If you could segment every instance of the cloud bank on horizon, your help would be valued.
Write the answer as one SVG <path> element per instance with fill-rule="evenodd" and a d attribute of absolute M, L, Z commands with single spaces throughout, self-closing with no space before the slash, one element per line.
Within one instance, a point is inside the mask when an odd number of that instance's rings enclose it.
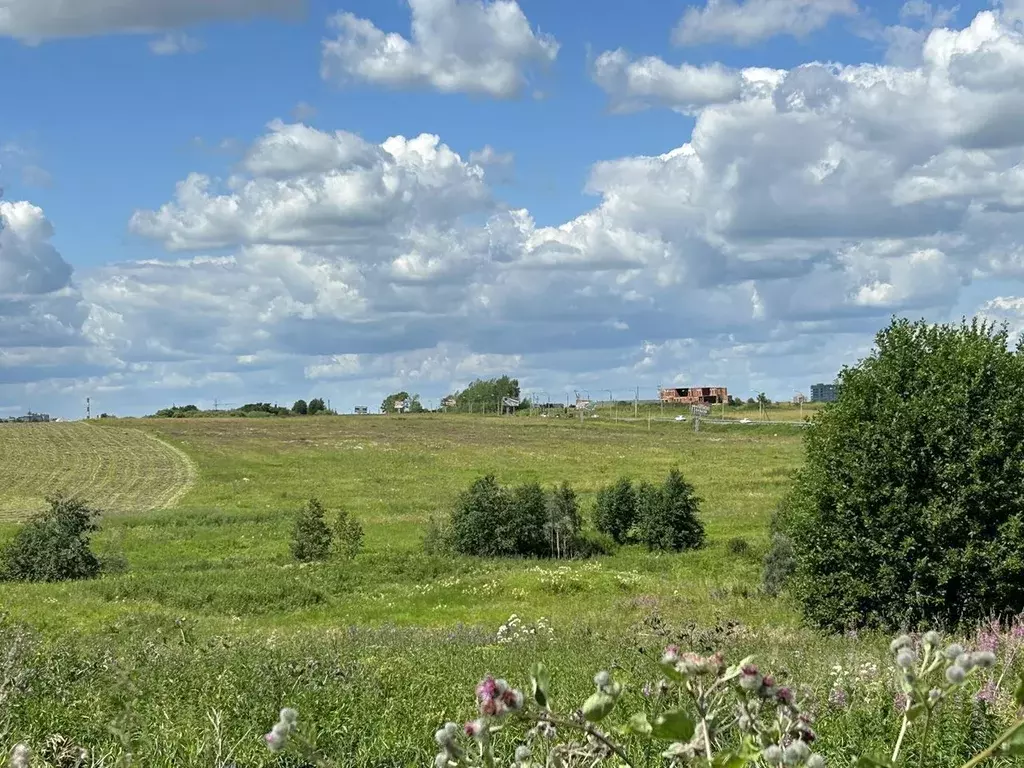
<path fill-rule="evenodd" d="M 408 0 L 407 33 L 341 8 L 320 19 L 319 68 L 309 72 L 340 99 L 355 88 L 440 111 L 457 98 L 462 110 L 545 110 L 565 94 L 529 98 L 552 70 L 580 69 L 581 85 L 603 96 L 594 124 L 640 119 L 675 125 L 679 141 L 658 153 L 592 159 L 579 213 L 556 221 L 518 185 L 524 153 L 554 139 L 542 125 L 515 153 L 467 124 L 454 139 L 430 131 L 433 119 L 395 112 L 395 124 L 424 128 L 372 139 L 341 124 L 320 124 L 321 105 L 268 110 L 229 169 L 184 168 L 162 204 L 137 204 L 124 223 L 133 240 L 158 254 L 80 264 L 39 201 L 11 198 L 0 205 L 0 407 L 70 413 L 87 394 L 121 413 L 147 412 L 170 403 L 293 398 L 322 393 L 347 408 L 404 388 L 435 399 L 479 376 L 511 374 L 555 400 L 564 387 L 625 396 L 635 386 L 723 383 L 745 397 L 755 388 L 781 399 L 833 374 L 868 351 L 874 333 L 894 313 L 942 320 L 974 313 L 1024 328 L 1024 1 L 996 3 L 958 22 L 951 10 L 911 0 L 888 22 L 853 0 L 712 0 L 687 8 L 673 29 L 647 29 L 653 52 L 617 45 L 568 61 L 557 24 L 540 28 L 514 0 Z M 152 53 L 209 53 L 188 34 L 195 25 L 293 13 L 305 5 L 291 0 L 83 0 L 73 6 L 49 0 L 0 0 L 0 35 L 26 43 L 111 34 L 155 34 Z M 825 32 L 873 42 L 875 60 L 820 61 L 780 67 L 765 44 L 799 45 Z M 686 59 L 694 47 L 715 43 L 718 58 Z M 567 13 L 564 24 L 587 24 Z"/>

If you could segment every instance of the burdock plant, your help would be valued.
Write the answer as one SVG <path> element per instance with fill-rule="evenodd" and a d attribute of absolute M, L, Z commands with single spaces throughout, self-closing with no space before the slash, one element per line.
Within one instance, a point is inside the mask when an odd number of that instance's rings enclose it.
<path fill-rule="evenodd" d="M 719 652 L 705 657 L 669 646 L 660 658 L 661 680 L 643 686 L 643 710 L 621 715 L 624 687 L 605 670 L 594 675 L 594 691 L 578 708 L 559 714 L 549 694 L 550 674 L 540 661 L 531 667 L 529 696 L 502 679 L 486 676 L 476 688 L 476 716 L 461 727 L 453 721 L 436 730 L 434 768 L 568 768 L 606 763 L 636 767 L 641 763 L 627 748 L 639 742 L 653 744 L 670 767 L 741 768 L 748 766 L 784 766 L 824 768 L 826 761 L 818 751 L 813 716 L 793 687 L 781 684 L 750 657 L 729 666 Z M 904 634 L 891 643 L 895 669 L 903 692 L 902 725 L 891 755 L 884 758 L 849 755 L 842 762 L 860 768 L 891 768 L 909 763 L 904 748 L 909 730 L 921 724 L 921 747 L 912 764 L 925 767 L 936 713 L 945 701 L 974 675 L 995 665 L 995 654 L 987 650 L 969 652 L 955 642 L 944 646 L 938 632 L 928 632 L 917 641 Z M 275 751 L 294 747 L 316 766 L 331 766 L 297 732 L 298 715 L 292 710 L 283 710 L 279 722 L 267 736 L 268 747 Z M 973 768 L 994 757 L 1024 756 L 1024 716 L 961 767 Z M 516 737 L 499 741 L 510 745 L 511 755 L 498 755 L 495 736 L 505 731 Z M 1024 674 L 1013 694 L 1018 708 L 1024 708 Z"/>

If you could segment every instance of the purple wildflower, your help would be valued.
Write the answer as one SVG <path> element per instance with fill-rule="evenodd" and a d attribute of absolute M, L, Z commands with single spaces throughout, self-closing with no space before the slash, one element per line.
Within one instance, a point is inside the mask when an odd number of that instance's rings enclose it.
<path fill-rule="evenodd" d="M 901 712 L 905 711 L 907 703 L 907 696 L 901 692 L 896 694 L 893 699 L 893 707 L 896 711 Z"/>
<path fill-rule="evenodd" d="M 994 682 L 990 680 L 983 687 L 976 695 L 976 700 L 990 704 L 995 703 L 998 694 L 998 690 Z"/>
<path fill-rule="evenodd" d="M 979 629 L 975 644 L 978 649 L 982 651 L 994 652 L 998 650 L 1000 644 L 1002 627 L 997 619 L 993 619 Z"/>

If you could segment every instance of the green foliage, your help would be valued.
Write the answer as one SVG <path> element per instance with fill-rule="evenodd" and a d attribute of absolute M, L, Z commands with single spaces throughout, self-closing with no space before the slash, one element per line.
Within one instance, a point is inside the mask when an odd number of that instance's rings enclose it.
<path fill-rule="evenodd" d="M 291 551 L 296 560 L 305 562 L 326 559 L 330 551 L 332 533 L 325 520 L 325 510 L 319 499 L 311 498 L 300 511 L 296 519 L 291 542 Z"/>
<path fill-rule="evenodd" d="M 363 547 L 364 533 L 361 523 L 346 511 L 342 509 L 337 512 L 334 528 L 334 544 L 335 550 L 342 558 L 353 559 L 360 553 Z"/>
<path fill-rule="evenodd" d="M 185 418 L 199 413 L 199 408 L 193 404 L 182 406 L 175 406 L 158 410 L 153 416 L 157 418 Z"/>
<path fill-rule="evenodd" d="M 292 410 L 286 407 L 264 402 L 258 402 L 254 403 L 247 403 L 234 410 L 236 413 L 248 415 L 253 414 L 264 414 L 278 416 L 292 415 Z"/>
<path fill-rule="evenodd" d="M 728 540 L 726 544 L 726 549 L 729 554 L 738 557 L 745 557 L 751 555 L 753 550 L 748 540 L 742 537 L 733 537 Z"/>
<path fill-rule="evenodd" d="M 630 539 L 633 527 L 637 520 L 637 506 L 636 493 L 629 478 L 621 478 L 617 482 L 598 491 L 594 515 L 594 523 L 596 530 L 612 537 L 616 543 L 622 544 Z"/>
<path fill-rule="evenodd" d="M 777 596 L 784 590 L 796 567 L 795 553 L 792 541 L 789 537 L 781 533 L 775 533 L 772 537 L 770 547 L 764 558 L 763 567 L 762 587 L 765 593 L 772 596 Z"/>
<path fill-rule="evenodd" d="M 322 413 L 326 413 L 327 409 L 325 402 L 322 398 L 314 398 L 308 402 L 308 415 L 314 415 Z"/>
<path fill-rule="evenodd" d="M 618 546 L 613 537 L 607 534 L 592 530 L 583 529 L 578 533 L 572 543 L 571 553 L 573 557 L 583 559 L 587 558 L 614 554 Z"/>
<path fill-rule="evenodd" d="M 697 549 L 703 546 L 705 537 L 703 524 L 698 516 L 700 501 L 692 485 L 685 481 L 678 469 L 673 468 L 661 488 L 643 484 L 637 494 L 637 517 L 640 540 L 651 550 L 681 551 L 687 549 Z"/>
<path fill-rule="evenodd" d="M 520 386 L 518 380 L 504 375 L 499 378 L 473 380 L 463 391 L 455 393 L 456 407 L 460 410 L 496 410 L 502 398 L 506 397 L 518 399 L 520 395 Z"/>
<path fill-rule="evenodd" d="M 298 415 L 307 415 L 309 411 L 309 407 L 306 401 L 302 399 L 298 399 L 293 405 L 291 411 Z"/>
<path fill-rule="evenodd" d="M 549 493 L 546 500 L 547 518 L 545 529 L 547 533 L 551 552 L 554 556 L 559 557 L 573 554 L 574 546 L 580 532 L 582 521 L 576 492 L 564 481 Z"/>
<path fill-rule="evenodd" d="M 512 489 L 501 487 L 492 474 L 475 480 L 468 490 L 461 494 L 451 517 L 451 538 L 453 549 L 462 554 L 496 557 L 543 557 L 550 554 L 546 525 L 548 521 L 548 503 L 543 489 L 535 483 L 521 485 Z"/>
<path fill-rule="evenodd" d="M 834 630 L 857 624 L 892 628 L 932 622 L 947 626 L 1024 607 L 1024 354 L 1007 349 L 1007 332 L 977 321 L 939 326 L 897 319 L 876 336 L 876 349 L 865 360 L 840 372 L 838 401 L 823 408 L 806 433 L 807 464 L 799 473 L 780 522 L 794 543 L 798 563 L 792 586 L 809 621 Z"/>
<path fill-rule="evenodd" d="M 644 686 L 646 700 L 621 696 L 624 687 L 603 670 L 592 678 L 596 688 L 582 704 L 562 710 L 554 706 L 548 693 L 551 677 L 545 664 L 533 663 L 530 673 L 531 698 L 513 689 L 509 692 L 488 675 L 476 688 L 480 719 L 466 730 L 477 741 L 476 749 L 467 749 L 454 722 L 435 733 L 439 752 L 434 764 L 486 768 L 508 764 L 503 752 L 514 753 L 515 766 L 611 765 L 655 765 L 666 759 L 668 765 L 731 768 L 781 765 L 825 768 L 828 746 L 813 726 L 815 703 L 808 690 L 760 669 L 751 656 L 728 666 L 721 651 L 705 656 L 693 652 L 681 653 L 675 645 L 666 648 L 658 666 L 662 681 Z M 958 744 L 949 755 L 941 735 L 952 730 L 950 721 L 967 679 L 976 672 L 981 677 L 998 662 L 992 652 L 965 653 L 960 645 L 939 648 L 940 635 L 929 631 L 919 648 L 905 635 L 891 645 L 905 703 L 900 706 L 902 722 L 889 758 L 875 758 L 843 739 L 844 764 L 865 768 L 894 768 L 899 765 L 974 767 L 994 757 L 1024 755 L 1024 719 L 1019 711 L 1011 727 L 999 734 L 986 734 L 981 745 Z M 292 738 L 291 728 L 275 748 L 291 747 L 309 757 L 313 754 L 303 737 Z M 920 734 L 913 749 L 907 735 L 916 730 Z M 512 739 L 494 740 L 490 735 L 499 730 Z"/>
<path fill-rule="evenodd" d="M 452 553 L 454 549 L 451 539 L 451 530 L 443 521 L 434 516 L 430 516 L 426 523 L 422 543 L 424 553 L 430 556 L 442 556 Z"/>
<path fill-rule="evenodd" d="M 99 529 L 94 519 L 100 514 L 81 500 L 71 497 L 55 496 L 47 499 L 50 508 L 22 526 L 0 555 L 0 577 L 13 581 L 50 582 L 93 578 L 101 572 L 101 563 L 90 547 L 90 535 Z"/>
<path fill-rule="evenodd" d="M 389 395 L 382 403 L 381 408 L 382 413 L 395 413 L 400 410 L 399 405 L 404 403 L 404 411 L 410 413 L 420 413 L 425 410 L 420 402 L 419 395 L 410 395 L 406 390 Z"/>

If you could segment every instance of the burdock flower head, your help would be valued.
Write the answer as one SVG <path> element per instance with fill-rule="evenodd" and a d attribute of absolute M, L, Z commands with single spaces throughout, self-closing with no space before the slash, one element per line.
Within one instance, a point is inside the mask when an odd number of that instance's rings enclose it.
<path fill-rule="evenodd" d="M 753 664 L 747 664 L 742 667 L 739 679 L 739 685 L 743 690 L 751 692 L 758 691 L 761 687 L 763 682 L 763 678 L 757 666 Z"/>
<path fill-rule="evenodd" d="M 11 754 L 10 761 L 11 768 L 29 768 L 31 757 L 31 751 L 27 745 L 20 743 L 14 747 Z"/>
<path fill-rule="evenodd" d="M 291 708 L 283 708 L 279 714 L 279 720 L 273 727 L 264 737 L 268 747 L 271 752 L 279 752 L 287 746 L 288 739 L 295 730 L 297 726 L 297 722 L 298 714 L 296 710 Z"/>
<path fill-rule="evenodd" d="M 488 676 L 476 688 L 480 714 L 490 717 L 501 717 L 509 711 L 517 711 L 523 708 L 524 700 L 523 694 L 519 691 L 511 688 L 505 680 Z"/>

